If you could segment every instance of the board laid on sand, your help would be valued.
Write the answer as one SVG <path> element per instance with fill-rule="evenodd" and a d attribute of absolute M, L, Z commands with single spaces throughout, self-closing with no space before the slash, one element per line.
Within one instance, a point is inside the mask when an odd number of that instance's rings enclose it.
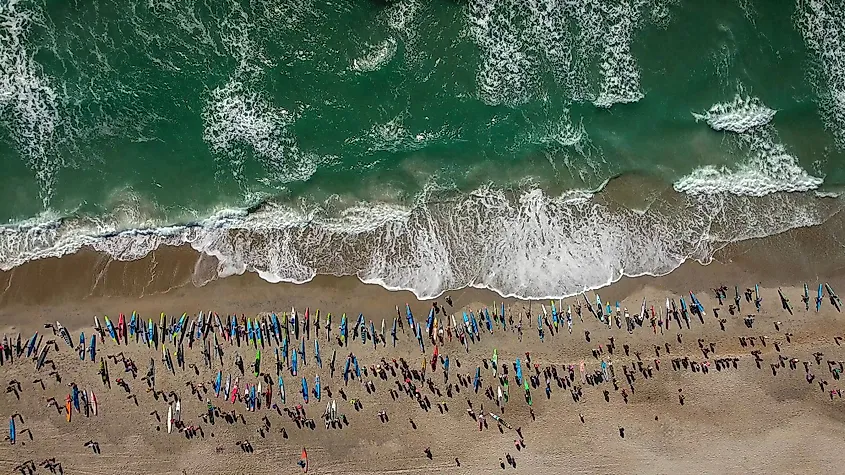
<path fill-rule="evenodd" d="M 168 408 L 167 423 L 167 431 L 168 433 L 172 433 L 173 420 L 173 407 L 171 404 Z"/>
<path fill-rule="evenodd" d="M 307 453 L 305 448 L 302 449 L 301 459 L 299 463 L 300 467 L 302 468 L 304 473 L 307 473 L 308 469 L 308 462 Z"/>

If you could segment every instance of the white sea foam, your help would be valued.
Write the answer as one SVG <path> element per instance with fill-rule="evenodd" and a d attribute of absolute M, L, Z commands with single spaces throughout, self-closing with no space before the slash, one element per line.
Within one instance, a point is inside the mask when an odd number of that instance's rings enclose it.
<path fill-rule="evenodd" d="M 839 148 L 845 147 L 845 11 L 841 2 L 836 0 L 798 0 L 795 16 L 796 23 L 809 49 L 815 54 L 816 64 L 810 78 L 814 85 L 819 106 L 827 127 L 833 135 Z"/>
<path fill-rule="evenodd" d="M 469 32 L 481 51 L 482 59 L 476 78 L 479 96 L 485 102 L 491 105 L 503 104 L 516 105 L 526 102 L 533 92 L 535 65 L 515 18 L 520 14 L 520 7 L 507 0 L 498 1 L 490 0 L 471 0 L 468 7 Z"/>
<path fill-rule="evenodd" d="M 450 289 L 471 286 L 490 288 L 502 294 L 529 297 L 566 296 L 615 281 L 623 275 L 666 274 L 689 258 L 707 262 L 714 251 L 728 242 L 778 233 L 795 227 L 821 223 L 837 209 L 838 200 L 823 200 L 803 194 L 778 194 L 757 198 L 726 195 L 679 196 L 679 203 L 659 202 L 641 212 L 606 206 L 589 192 L 551 196 L 536 187 L 513 192 L 486 186 L 465 194 L 429 185 L 412 207 L 380 203 L 359 203 L 337 210 L 320 203 L 292 205 L 268 203 L 250 214 L 242 210 L 223 210 L 189 225 L 158 226 L 145 229 L 123 229 L 116 217 L 82 218 L 25 222 L 0 228 L 0 269 L 8 269 L 33 259 L 68 254 L 87 246 L 122 260 L 137 259 L 163 245 L 187 245 L 218 260 L 217 275 L 221 277 L 253 271 L 269 282 L 306 282 L 318 274 L 356 275 L 364 282 L 376 283 L 392 289 L 407 289 L 422 297 L 432 297 Z"/>
<path fill-rule="evenodd" d="M 365 145 L 369 153 L 381 151 L 404 152 L 419 150 L 436 143 L 449 143 L 459 138 L 459 132 L 451 129 L 445 124 L 438 129 L 426 130 L 411 130 L 406 127 L 405 123 L 408 118 L 408 114 L 403 112 L 387 122 L 374 124 L 363 136 L 348 139 L 346 143 L 361 143 Z"/>
<path fill-rule="evenodd" d="M 777 112 L 765 106 L 758 98 L 737 94 L 732 102 L 716 104 L 703 114 L 693 113 L 695 119 L 705 121 L 713 130 L 741 133 L 769 124 Z"/>
<path fill-rule="evenodd" d="M 378 70 L 393 58 L 397 49 L 397 43 L 395 39 L 390 37 L 375 45 L 368 46 L 366 52 L 360 57 L 353 59 L 351 69 L 357 72 L 367 73 Z"/>
<path fill-rule="evenodd" d="M 316 170 L 316 159 L 299 150 L 295 138 L 289 129 L 296 119 L 298 112 L 276 107 L 260 94 L 249 90 L 242 82 L 233 79 L 223 86 L 213 90 L 203 115 L 205 120 L 204 138 L 215 153 L 227 160 L 236 178 L 240 180 L 244 162 L 250 153 L 259 159 L 272 181 L 280 183 L 307 180 Z"/>
<path fill-rule="evenodd" d="M 642 6 L 644 2 L 637 0 L 619 2 L 617 6 L 607 8 L 605 20 L 607 24 L 603 57 L 600 63 L 600 68 L 603 78 L 598 96 L 594 101 L 595 106 L 608 108 L 617 103 L 625 103 L 636 102 L 642 98 L 643 94 L 640 89 L 640 78 L 638 66 L 630 50 L 634 33 L 639 26 Z M 601 1 L 602 6 L 611 3 Z"/>
<path fill-rule="evenodd" d="M 737 195 L 762 196 L 779 192 L 801 192 L 817 189 L 824 180 L 810 174 L 800 166 L 797 160 L 778 139 L 777 132 L 770 123 L 777 112 L 765 106 L 759 99 L 737 94 L 732 102 L 716 104 L 705 113 L 693 113 L 696 119 L 704 121 L 714 130 L 730 133 L 728 145 L 736 155 L 746 154 L 746 158 L 737 164 L 719 166 L 709 165 L 697 169 L 674 184 L 676 191 L 692 194 L 706 194 L 729 193 Z"/>
<path fill-rule="evenodd" d="M 380 21 L 391 30 L 392 34 L 398 38 L 403 44 L 403 56 L 405 61 L 415 62 L 426 55 L 425 48 L 418 47 L 419 37 L 419 25 L 425 12 L 428 7 L 429 3 L 418 0 L 396 0 L 385 8 L 380 16 Z M 396 44 L 392 46 L 395 53 Z"/>
<path fill-rule="evenodd" d="M 569 115 L 568 110 L 559 115 L 552 113 L 550 118 L 544 120 L 538 119 L 531 128 L 524 132 L 524 138 L 517 143 L 516 149 L 526 143 L 543 146 L 543 152 L 554 170 L 558 172 L 558 161 L 563 162 L 567 171 L 573 178 L 577 178 L 586 184 L 595 181 L 595 177 L 601 172 L 601 165 L 604 160 L 600 151 L 591 140 L 582 121 L 574 123 Z"/>
<path fill-rule="evenodd" d="M 645 21 L 643 11 L 650 6 L 652 15 L 645 17 L 659 26 L 665 26 L 672 0 L 624 0 L 613 2 L 598 0 L 565 1 L 559 0 L 470 0 L 466 11 L 469 35 L 480 49 L 481 61 L 476 76 L 479 97 L 488 104 L 517 106 L 545 93 L 541 77 L 546 71 L 553 76 L 558 87 L 563 89 L 573 101 L 591 101 L 598 107 L 609 107 L 617 103 L 635 102 L 642 98 L 639 69 L 630 49 L 636 34 Z M 592 72 L 598 69 L 598 78 Z"/>
<path fill-rule="evenodd" d="M 7 128 L 18 151 L 38 180 L 42 200 L 46 208 L 51 198 L 56 172 L 60 166 L 60 158 L 53 151 L 56 129 L 60 119 L 58 99 L 50 78 L 46 76 L 28 48 L 28 36 L 32 28 L 40 19 L 37 12 L 27 8 L 27 4 L 18 0 L 8 0 L 0 6 L 0 125 Z"/>
<path fill-rule="evenodd" d="M 416 20 L 420 12 L 422 5 L 419 0 L 399 0 L 391 4 L 386 10 L 385 23 L 392 29 L 400 31 L 406 31 Z"/>

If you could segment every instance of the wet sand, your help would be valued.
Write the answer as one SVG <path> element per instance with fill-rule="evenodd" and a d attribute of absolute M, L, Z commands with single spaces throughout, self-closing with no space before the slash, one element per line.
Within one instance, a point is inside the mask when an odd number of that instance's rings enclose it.
<path fill-rule="evenodd" d="M 137 380 L 113 363 L 110 376 L 127 380 L 131 394 L 114 383 L 107 389 L 97 374 L 98 364 L 80 357 L 57 337 L 59 351 L 49 353 L 62 382 L 24 357 L 0 367 L 3 387 L 13 378 L 21 382 L 20 400 L 11 392 L 0 394 L 3 417 L 20 412 L 17 444 L 0 443 L 0 472 L 12 472 L 20 463 L 55 457 L 66 473 L 297 473 L 300 450 L 308 448 L 311 473 L 772 473 L 818 473 L 837 469 L 845 459 L 838 449 L 845 437 L 845 400 L 829 392 L 843 386 L 828 369 L 828 361 L 845 361 L 845 349 L 833 337 L 845 335 L 845 319 L 826 298 L 818 314 L 814 309 L 815 285 L 825 281 L 845 293 L 838 235 L 843 223 L 838 216 L 822 227 L 795 230 L 773 238 L 727 246 L 709 267 L 690 262 L 666 277 L 627 278 L 598 292 L 604 301 L 619 302 L 635 315 L 643 298 L 660 314 L 667 299 L 696 293 L 707 311 L 702 323 L 695 317 L 680 330 L 674 320 L 668 330 L 637 327 L 632 333 L 600 323 L 584 308 L 583 324 L 575 315 L 572 335 L 561 324 L 559 333 L 546 332 L 542 343 L 535 325 L 539 304 L 506 299 L 507 312 L 517 323 L 530 307 L 532 318 L 524 318 L 522 342 L 512 328 L 485 333 L 466 351 L 457 338 L 439 345 L 440 354 L 452 357 L 451 384 L 466 376 L 471 384 L 447 398 L 441 365 L 430 376 L 442 397 L 416 382 L 433 406 L 427 411 L 402 391 L 396 401 L 389 394 L 399 376 L 382 379 L 369 375 L 377 390 L 370 395 L 356 379 L 344 385 L 341 374 L 344 356 L 353 351 L 363 367 L 403 357 L 414 370 L 431 357 L 434 345 L 427 341 L 425 356 L 405 325 L 395 349 L 389 342 L 395 307 L 409 302 L 417 320 L 424 323 L 431 301 L 418 302 L 410 292 L 391 292 L 350 277 L 319 277 L 306 285 L 268 284 L 251 273 L 193 286 L 211 277 L 215 263 L 184 248 L 164 248 L 138 262 L 113 262 L 93 252 L 34 262 L 0 275 L 0 331 L 12 337 L 46 331 L 42 324 L 58 320 L 70 330 L 75 344 L 81 330 L 91 336 L 93 317 L 137 311 L 144 318 L 212 310 L 222 315 L 310 309 L 333 313 L 333 337 L 343 311 L 353 319 L 361 312 L 379 328 L 383 317 L 387 323 L 387 346 L 351 341 L 343 348 L 320 332 L 323 369 L 314 365 L 313 342 L 306 342 L 307 363 L 296 377 L 285 371 L 288 407 L 301 402 L 299 377 L 322 376 L 322 401 L 304 404 L 317 428 L 298 428 L 289 417 L 267 408 L 252 412 L 209 395 L 214 406 L 243 415 L 246 423 L 202 422 L 206 398 L 192 395 L 186 382 L 210 384 L 220 365 L 206 368 L 198 348 L 186 349 L 186 364 L 196 364 L 199 374 L 188 368 L 167 374 L 158 351 L 141 344 L 118 345 L 109 339 L 98 347 L 98 357 L 121 352 L 139 366 Z M 544 393 L 545 379 L 532 391 L 534 419 L 514 379 L 513 361 L 521 357 L 526 376 L 535 372 L 524 362 L 526 351 L 541 370 L 553 364 L 561 377 L 575 364 L 574 386 L 583 388 L 580 400 L 553 381 L 550 399 Z M 157 360 L 157 389 L 181 395 L 185 423 L 202 427 L 203 436 L 190 439 L 181 433 L 166 434 L 167 403 L 148 392 L 142 378 L 151 357 Z M 75 411 L 71 422 L 45 402 L 51 396 L 62 404 L 72 382 L 97 393 L 100 414 L 86 418 Z M 759 314 L 743 298 L 742 311 L 730 316 L 727 302 L 719 306 L 711 288 L 727 284 L 731 302 L 735 283 L 742 289 L 760 282 L 763 301 Z M 500 365 L 510 365 L 510 398 L 502 413 L 483 391 L 498 384 L 484 364 L 496 348 Z M 458 318 L 460 308 L 480 309 L 502 299 L 485 290 L 469 289 L 450 292 Z M 483 431 L 467 413 L 468 399 L 475 409 L 499 414 L 524 435 L 525 448 L 515 449 L 516 431 L 498 428 L 491 418 Z M 583 361 L 589 373 L 599 369 L 600 359 L 612 362 L 618 383 L 584 384 L 577 367 Z M 319 417 L 332 397 L 350 424 L 340 429 L 325 429 Z M 224 343 L 224 374 L 240 375 L 232 362 L 236 352 L 249 364 L 256 350 Z M 672 358 L 711 364 L 708 373 L 671 365 Z M 811 310 L 806 312 L 800 298 L 804 280 L 811 287 Z M 780 307 L 777 287 L 791 299 L 792 317 Z M 335 348 L 338 352 L 338 371 L 330 379 L 327 361 Z M 477 367 L 482 368 L 482 390 L 475 394 L 471 381 Z M 275 379 L 270 346 L 264 349 L 265 370 Z M 737 366 L 715 370 L 716 359 L 738 358 Z M 358 412 L 338 394 L 340 389 L 364 405 Z M 517 467 L 499 468 L 507 453 L 515 457 Z M 257 431 L 266 415 L 272 426 L 263 438 Z M 796 369 L 778 365 L 781 357 L 797 359 Z M 636 369 L 639 360 L 654 368 L 650 377 Z M 248 440 L 255 452 L 245 454 L 235 442 Z M 100 455 L 82 445 L 90 439 L 99 442 Z M 743 316 L 756 313 L 753 329 L 745 327 Z M 631 385 L 622 374 L 625 366 L 636 376 Z M 715 306 L 724 320 L 724 331 L 712 313 Z M 382 424 L 376 414 L 385 410 L 390 420 Z M 616 341 L 613 355 L 607 351 L 610 336 Z M 804 362 L 815 379 L 808 383 Z M 759 368 L 750 352 L 759 350 Z M 438 411 L 438 402 L 445 402 L 449 411 Z M 248 371 L 243 382 L 257 382 Z M 704 356 L 700 345 L 716 352 Z M 823 352 L 820 364 L 812 354 Z M 431 447 L 431 461 L 422 451 Z M 564 306 L 582 299 L 568 298 Z"/>

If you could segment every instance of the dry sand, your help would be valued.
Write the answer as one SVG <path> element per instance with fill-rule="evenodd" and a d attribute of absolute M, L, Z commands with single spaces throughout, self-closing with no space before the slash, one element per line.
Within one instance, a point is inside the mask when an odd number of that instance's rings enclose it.
<path fill-rule="evenodd" d="M 574 329 L 539 338 L 534 317 L 523 321 L 524 340 L 520 342 L 513 330 L 482 333 L 480 343 L 470 343 L 468 354 L 457 339 L 440 345 L 440 353 L 452 357 L 451 383 L 482 368 L 483 388 L 498 385 L 482 364 L 498 348 L 500 365 L 510 365 L 530 350 L 532 363 L 555 366 L 562 376 L 566 365 L 575 364 L 576 384 L 584 389 L 580 402 L 553 382 L 550 400 L 544 394 L 545 377 L 533 392 L 534 421 L 513 377 L 503 417 L 525 435 L 525 449 L 515 450 L 516 431 L 498 429 L 491 418 L 482 432 L 466 412 L 468 398 L 475 408 L 498 413 L 495 403 L 469 386 L 446 398 L 442 367 L 429 375 L 444 394 L 439 398 L 420 385 L 434 407 L 427 412 L 404 393 L 394 402 L 388 392 L 396 378 L 365 377 L 375 383 L 376 394 L 368 394 L 357 380 L 344 386 L 341 374 L 343 356 L 353 351 L 363 366 L 402 357 L 417 369 L 423 356 L 430 360 L 433 347 L 429 342 L 424 356 L 406 326 L 395 349 L 353 341 L 342 350 L 321 331 L 322 371 L 313 363 L 313 342 L 306 342 L 308 364 L 300 372 L 312 386 L 316 373 L 323 379 L 323 402 L 306 404 L 308 415 L 317 421 L 317 429 L 297 428 L 291 419 L 266 407 L 254 413 L 210 396 L 215 406 L 244 414 L 246 423 L 201 422 L 205 399 L 192 396 L 185 382 L 210 383 L 220 366 L 206 369 L 198 348 L 187 350 L 186 363 L 198 365 L 199 376 L 190 369 L 169 374 L 159 362 L 157 388 L 181 394 L 184 422 L 202 426 L 203 438 L 166 432 L 167 403 L 153 398 L 141 380 L 151 357 L 160 360 L 160 353 L 141 344 L 118 345 L 108 339 L 98 347 L 98 356 L 120 352 L 137 362 L 138 380 L 111 364 L 111 378 L 127 379 L 138 406 L 120 386 L 104 387 L 97 374 L 98 364 L 81 360 L 59 339 L 60 351 L 49 354 L 62 378 L 60 383 L 25 358 L 0 367 L 2 385 L 15 378 L 23 385 L 19 400 L 13 393 L 0 394 L 1 415 L 21 414 L 17 444 L 0 443 L 0 472 L 9 473 L 22 463 L 55 457 L 66 473 L 300 473 L 297 463 L 302 447 L 308 448 L 311 473 L 743 473 L 818 473 L 834 471 L 845 461 L 845 399 L 830 396 L 830 390 L 845 386 L 828 369 L 827 361 L 845 361 L 845 350 L 833 338 L 845 334 L 845 318 L 825 300 L 821 312 L 803 310 L 800 282 L 807 278 L 813 293 L 818 278 L 827 279 L 835 289 L 845 289 L 838 267 L 828 261 L 824 276 L 809 275 L 821 267 L 808 265 L 797 251 L 767 270 L 750 270 L 760 247 L 745 245 L 726 250 L 713 265 L 686 264 L 667 277 L 626 279 L 599 292 L 605 301 L 619 301 L 635 315 L 644 297 L 660 313 L 666 300 L 694 290 L 708 312 L 703 324 L 691 316 L 691 328 L 679 330 L 674 321 L 666 332 L 640 326 L 631 334 L 614 326 L 609 329 L 584 310 L 583 324 L 574 316 Z M 354 317 L 361 312 L 379 328 L 383 317 L 390 329 L 396 306 L 409 302 L 417 320 L 424 319 L 431 305 L 406 292 L 391 292 L 347 278 L 320 277 L 305 285 L 269 284 L 252 275 L 225 278 L 198 288 L 191 285 L 214 265 L 184 249 L 163 249 L 135 263 L 111 262 L 91 252 L 31 263 L 0 276 L 0 333 L 28 337 L 46 322 L 61 320 L 77 342 L 80 330 L 92 335 L 93 315 L 139 314 L 156 322 L 159 311 L 177 315 L 212 310 L 222 315 L 310 309 L 333 313 L 334 335 L 342 312 Z M 741 320 L 754 306 L 744 301 L 742 314 L 729 315 L 726 301 L 718 313 L 727 320 L 723 331 L 711 310 L 718 306 L 711 288 L 722 284 L 744 288 L 762 281 L 763 308 L 750 330 Z M 88 417 L 75 413 L 71 422 L 44 402 L 51 396 L 63 403 L 70 381 L 97 393 L 100 415 Z M 620 389 L 607 382 L 596 386 L 580 383 L 577 366 L 583 360 L 589 373 L 600 367 L 591 352 L 601 346 L 614 367 Z M 472 289 L 451 292 L 455 307 L 476 309 L 502 299 L 490 292 Z M 350 425 L 341 429 L 324 429 L 321 419 L 330 389 Z M 654 365 L 655 345 L 661 346 L 659 369 L 649 379 L 637 372 L 632 391 L 621 372 L 637 363 L 636 352 L 646 365 Z M 672 369 L 671 359 L 683 357 L 712 364 L 708 373 Z M 255 350 L 224 344 L 226 372 L 238 373 L 231 363 L 236 351 L 249 363 Z M 300 401 L 299 379 L 285 373 L 289 408 Z M 807 241 L 798 231 L 768 241 L 766 249 Z M 796 369 L 770 367 L 780 355 L 801 360 Z M 508 312 L 518 320 L 530 303 L 507 300 Z M 717 371 L 713 365 L 717 358 L 738 357 L 738 367 Z M 783 311 L 776 293 L 779 285 L 791 300 L 794 316 Z M 327 361 L 333 348 L 338 348 L 338 370 L 331 380 Z M 337 394 L 342 386 L 349 398 L 359 399 L 364 407 L 357 412 Z M 517 469 L 499 467 L 507 452 L 516 458 Z M 256 431 L 265 415 L 272 423 L 266 438 Z M 255 452 L 244 454 L 235 442 L 248 440 Z M 100 455 L 82 445 L 90 439 L 99 442 Z M 715 353 L 706 358 L 698 346 L 715 344 Z M 270 371 L 272 349 L 264 350 L 264 371 Z M 742 337 L 757 336 L 755 347 L 739 345 Z M 816 379 L 809 384 L 802 362 L 806 362 Z M 441 414 L 435 404 L 445 400 L 449 411 Z M 376 414 L 386 410 L 390 421 L 382 424 Z M 608 355 L 607 343 L 614 336 L 616 351 Z M 750 351 L 760 350 L 760 368 Z M 530 304 L 533 316 L 540 310 L 537 302 Z M 242 381 L 257 382 L 248 372 Z M 817 365 L 814 352 L 825 353 Z M 163 422 L 149 414 L 156 409 Z M 422 451 L 431 447 L 431 461 Z M 679 404 L 679 388 L 686 398 Z"/>

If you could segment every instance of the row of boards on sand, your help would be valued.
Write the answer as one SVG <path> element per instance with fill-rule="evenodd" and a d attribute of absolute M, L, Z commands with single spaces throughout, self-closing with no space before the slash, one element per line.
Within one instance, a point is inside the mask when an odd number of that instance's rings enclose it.
<path fill-rule="evenodd" d="M 73 397 L 69 394 L 66 399 L 65 408 L 67 421 L 71 422 L 72 413 L 75 405 L 78 412 L 79 410 L 79 395 L 82 394 L 82 404 L 86 404 L 95 417 L 98 413 L 98 406 L 97 399 L 93 391 L 84 392 L 78 392 L 74 386 L 75 391 Z M 16 429 L 15 414 L 9 418 L 9 439 L 11 444 L 16 444 Z M 86 416 L 88 415 L 87 408 L 86 410 Z"/>

